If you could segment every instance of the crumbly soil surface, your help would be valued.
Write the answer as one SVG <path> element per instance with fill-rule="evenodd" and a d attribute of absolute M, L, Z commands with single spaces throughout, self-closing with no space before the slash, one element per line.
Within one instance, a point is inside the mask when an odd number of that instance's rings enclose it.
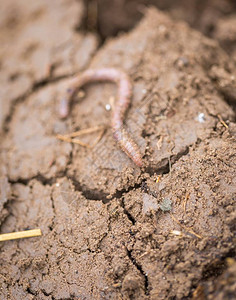
<path fill-rule="evenodd" d="M 236 99 L 235 22 L 234 1 L 208 1 L 200 7 L 205 13 L 205 18 L 198 19 L 199 11 L 195 9 L 197 1 L 178 1 L 179 7 L 168 1 L 153 1 L 152 5 L 168 11 L 164 13 L 154 7 L 146 9 L 146 1 L 137 1 L 141 6 L 135 5 L 134 1 L 114 1 L 118 5 L 128 5 L 126 12 L 132 12 L 133 19 L 121 29 L 117 20 L 128 19 L 118 10 L 113 22 L 106 9 L 106 1 L 101 1 L 97 11 L 81 1 L 65 0 L 39 1 L 3 0 L 0 16 L 0 67 L 1 71 L 0 106 L 0 233 L 39 228 L 43 231 L 40 237 L 0 243 L 0 299 L 221 299 L 234 299 L 236 289 L 235 234 L 236 215 L 235 206 L 236 183 L 235 104 Z M 125 126 L 141 149 L 145 166 L 140 169 L 121 150 L 112 136 L 110 125 L 111 112 L 116 98 L 116 86 L 109 83 L 88 84 L 76 97 L 69 117 L 62 121 L 58 116 L 57 105 L 73 75 L 89 68 L 114 67 L 124 70 L 131 77 L 133 88 L 132 102 L 125 119 Z M 58 140 L 55 136 L 93 127 L 103 125 L 106 130 L 97 144 L 91 148 Z M 188 7 L 197 21 L 189 24 L 197 29 L 190 28 L 181 15 Z M 82 137 L 82 141 L 91 144 L 97 139 L 99 131 Z M 99 13 L 95 23 L 91 22 L 91 11 Z M 114 32 L 104 32 L 102 20 Z M 112 37 L 120 30 L 128 31 Z M 99 24 L 96 32 L 92 25 Z M 206 37 L 200 31 L 212 37 Z"/>

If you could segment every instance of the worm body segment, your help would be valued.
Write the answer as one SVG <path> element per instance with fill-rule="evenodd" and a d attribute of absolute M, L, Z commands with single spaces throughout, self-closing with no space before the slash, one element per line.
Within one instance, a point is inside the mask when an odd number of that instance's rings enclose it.
<path fill-rule="evenodd" d="M 126 111 L 130 104 L 132 91 L 132 87 L 131 82 L 127 74 L 121 71 L 114 68 L 103 68 L 101 69 L 89 69 L 81 74 L 75 77 L 72 81 L 70 87 L 67 89 L 65 98 L 61 99 L 59 106 L 59 113 L 62 119 L 63 118 L 67 117 L 69 113 L 69 109 L 71 100 L 74 96 L 78 89 L 88 83 L 93 82 L 108 81 L 116 83 L 118 87 L 118 98 L 116 102 L 115 107 L 112 114 L 112 124 L 113 136 L 117 141 L 123 151 L 130 157 L 137 166 L 141 167 L 143 166 L 142 157 L 138 146 L 129 135 L 123 126 L 124 119 Z"/>

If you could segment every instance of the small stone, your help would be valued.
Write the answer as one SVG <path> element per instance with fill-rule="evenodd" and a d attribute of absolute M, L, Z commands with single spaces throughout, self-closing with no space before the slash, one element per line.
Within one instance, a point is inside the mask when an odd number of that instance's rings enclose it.
<path fill-rule="evenodd" d="M 146 94 L 147 92 L 146 88 L 145 90 L 144 88 L 142 91 L 143 94 Z"/>
<path fill-rule="evenodd" d="M 106 104 L 105 107 L 106 110 L 109 111 L 111 110 L 111 105 L 110 104 Z"/>
<path fill-rule="evenodd" d="M 197 117 L 197 121 L 200 123 L 204 123 L 205 121 L 205 114 L 203 113 L 199 113 Z"/>
<path fill-rule="evenodd" d="M 160 205 L 160 209 L 165 212 L 166 211 L 170 211 L 172 208 L 172 202 L 169 198 L 165 198 L 165 200 L 164 198 Z"/>

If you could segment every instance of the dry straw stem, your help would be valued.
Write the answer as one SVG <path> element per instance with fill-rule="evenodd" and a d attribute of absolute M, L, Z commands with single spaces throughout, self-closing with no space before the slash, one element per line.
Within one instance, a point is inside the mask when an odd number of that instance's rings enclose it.
<path fill-rule="evenodd" d="M 186 193 L 185 198 L 183 203 L 184 213 L 186 213 L 186 207 L 187 201 L 189 198 L 189 193 Z"/>
<path fill-rule="evenodd" d="M 95 126 L 95 127 L 84 129 L 74 132 L 69 134 L 63 135 L 58 134 L 56 137 L 57 138 L 63 141 L 64 141 L 81 145 L 81 146 L 89 148 L 93 148 L 101 139 L 105 131 L 106 127 L 104 126 Z M 84 135 L 90 133 L 97 132 L 95 131 L 100 131 L 100 133 L 97 138 L 92 145 L 90 145 L 81 141 L 78 139 L 74 139 L 74 137 L 76 137 Z"/>
<path fill-rule="evenodd" d="M 42 234 L 41 229 L 32 229 L 34 230 L 30 230 L 15 232 L 3 234 L 0 234 L 0 242 L 3 241 L 19 239 L 24 238 L 34 237 L 41 236 Z"/>
<path fill-rule="evenodd" d="M 105 128 L 105 127 L 101 125 L 99 126 L 92 127 L 90 128 L 82 129 L 78 131 L 68 134 L 64 135 L 65 137 L 69 137 L 71 138 L 83 135 L 90 133 L 96 132 L 97 131 L 104 130 Z"/>
<path fill-rule="evenodd" d="M 162 146 L 163 140 L 163 136 L 160 136 L 160 137 L 156 144 L 158 150 L 160 150 Z"/>
<path fill-rule="evenodd" d="M 91 148 L 91 146 L 90 145 L 83 142 L 78 139 L 73 139 L 69 137 L 63 135 L 59 135 L 59 133 L 56 137 L 57 139 L 67 142 L 78 144 L 84 147 Z"/>
<path fill-rule="evenodd" d="M 217 116 L 219 119 L 221 123 L 224 127 L 228 129 L 228 125 L 225 123 L 220 114 L 217 115 Z"/>
<path fill-rule="evenodd" d="M 186 231 L 191 234 L 195 236 L 200 239 L 202 239 L 202 236 L 196 233 L 190 228 L 187 227 L 179 222 L 179 220 L 175 218 L 173 214 L 171 214 L 171 218 Z"/>

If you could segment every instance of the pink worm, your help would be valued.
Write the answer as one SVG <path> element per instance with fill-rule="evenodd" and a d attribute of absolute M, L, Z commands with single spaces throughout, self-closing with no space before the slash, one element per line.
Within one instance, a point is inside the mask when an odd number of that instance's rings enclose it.
<path fill-rule="evenodd" d="M 59 107 L 59 111 L 61 118 L 67 117 L 69 113 L 70 102 L 77 90 L 86 84 L 92 82 L 108 81 L 115 82 L 118 86 L 118 99 L 114 108 L 112 116 L 112 126 L 114 138 L 116 139 L 121 148 L 133 161 L 137 166 L 141 167 L 143 166 L 142 157 L 139 149 L 137 145 L 129 135 L 127 131 L 123 127 L 123 123 L 126 111 L 130 104 L 132 89 L 131 83 L 129 77 L 123 72 L 119 70 L 112 68 L 103 68 L 96 70 L 90 69 L 75 77 L 72 81 L 71 86 L 67 89 L 67 93 L 66 97 L 61 100 Z"/>

